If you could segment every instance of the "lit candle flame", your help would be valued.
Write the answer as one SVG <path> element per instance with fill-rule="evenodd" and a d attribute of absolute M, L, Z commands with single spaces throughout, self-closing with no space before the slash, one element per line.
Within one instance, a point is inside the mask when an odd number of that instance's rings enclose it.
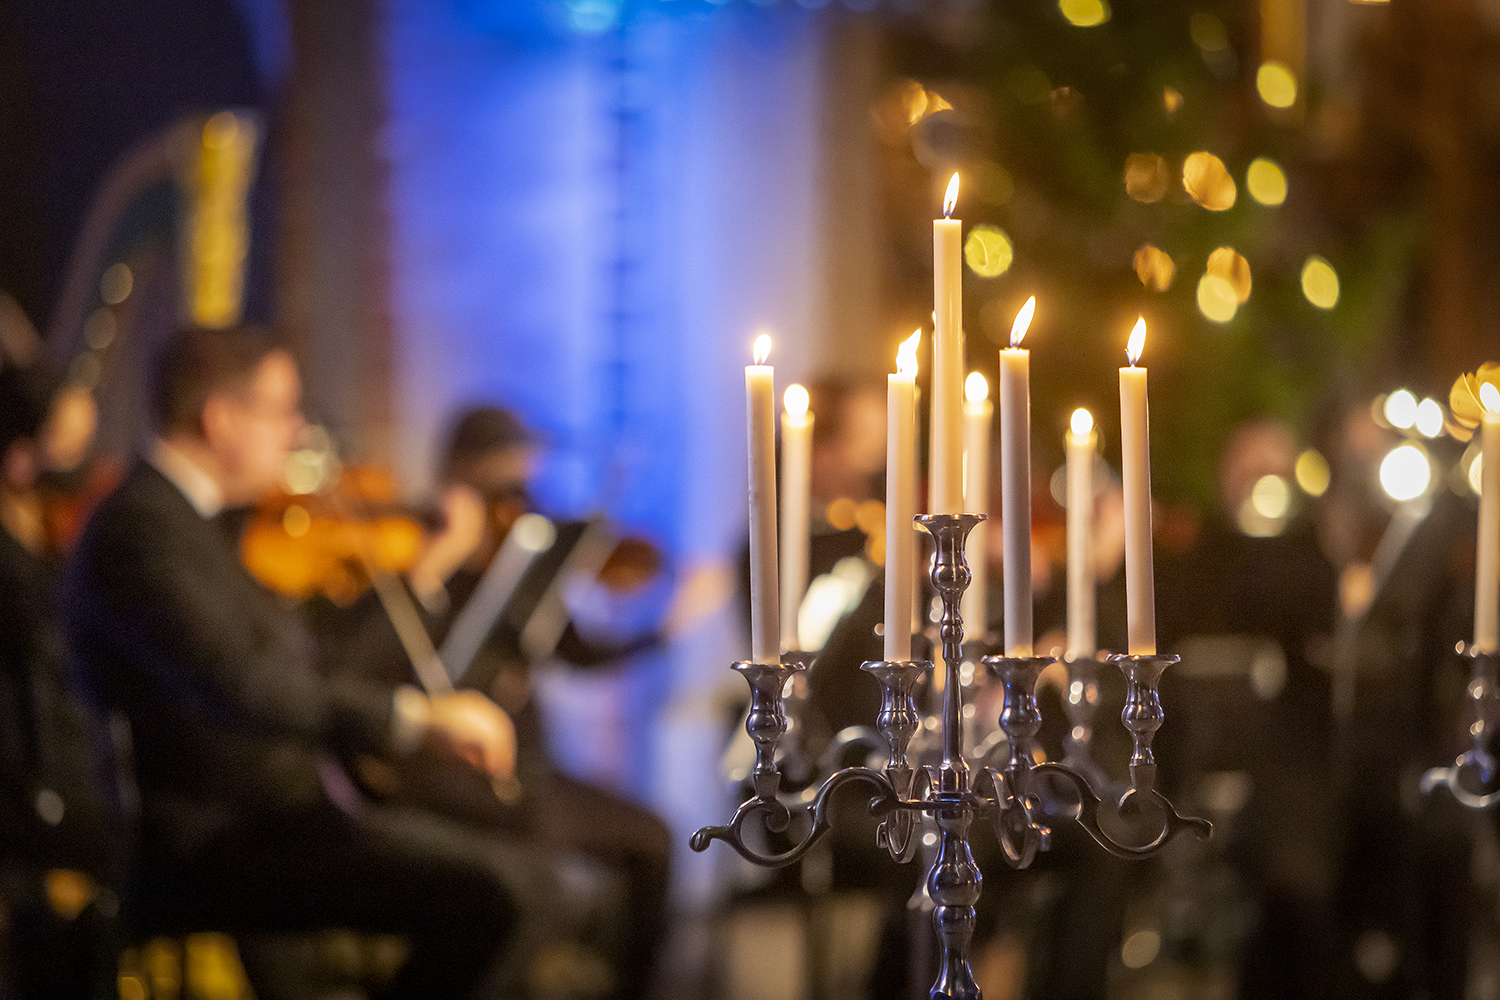
<path fill-rule="evenodd" d="M 943 206 L 943 214 L 945 219 L 951 217 L 956 205 L 959 186 L 959 175 L 956 171 L 952 176 L 946 190 Z"/>
<path fill-rule="evenodd" d="M 976 371 L 969 374 L 965 384 L 965 397 L 968 402 L 976 404 L 985 401 L 988 397 L 989 389 L 987 381 L 981 373 Z"/>
<path fill-rule="evenodd" d="M 1490 413 L 1500 413 L 1500 390 L 1491 382 L 1481 382 L 1479 390 L 1480 400 L 1485 409 Z"/>
<path fill-rule="evenodd" d="M 1076 409 L 1071 416 L 1070 423 L 1071 430 L 1074 436 L 1081 438 L 1089 434 L 1093 430 L 1094 420 L 1089 410 L 1080 407 Z"/>
<path fill-rule="evenodd" d="M 1146 325 L 1143 317 L 1139 317 L 1132 330 L 1126 347 L 1127 361 L 1131 367 L 1137 366 L 1143 351 L 1146 332 Z"/>
<path fill-rule="evenodd" d="M 763 333 L 756 337 L 753 347 L 753 355 L 755 363 L 758 367 L 764 365 L 769 356 L 771 348 L 771 339 L 769 335 Z"/>
<path fill-rule="evenodd" d="M 787 387 L 784 393 L 784 406 L 787 414 L 795 420 L 799 420 L 806 416 L 810 403 L 809 391 L 803 386 L 795 383 Z"/>
<path fill-rule="evenodd" d="M 1010 348 L 1019 348 L 1022 341 L 1029 328 L 1035 312 L 1036 304 L 1035 296 L 1031 296 L 1021 308 L 1014 321 L 1010 336 Z"/>
<path fill-rule="evenodd" d="M 918 369 L 917 350 L 920 343 L 922 332 L 919 328 L 899 346 L 897 354 L 897 370 L 900 375 L 915 377 Z"/>

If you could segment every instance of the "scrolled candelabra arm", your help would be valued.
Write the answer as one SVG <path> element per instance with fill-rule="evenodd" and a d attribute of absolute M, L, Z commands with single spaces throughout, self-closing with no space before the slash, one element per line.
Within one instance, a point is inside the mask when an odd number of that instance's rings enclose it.
<path fill-rule="evenodd" d="M 924 661 L 870 661 L 861 666 L 881 684 L 882 700 L 877 719 L 877 729 L 886 741 L 889 755 L 883 772 L 896 795 L 905 800 L 914 799 L 916 773 L 908 760 L 907 749 L 913 736 L 921 729 L 921 718 L 916 701 L 916 687 L 931 664 Z M 893 859 L 903 863 L 915 857 L 917 818 L 910 810 L 896 810 L 885 817 L 877 831 L 878 842 L 887 848 Z"/>
<path fill-rule="evenodd" d="M 1470 726 L 1472 745 L 1449 766 L 1430 769 L 1422 777 L 1420 786 L 1424 795 L 1439 787 L 1447 787 L 1459 803 L 1471 809 L 1490 809 L 1500 804 L 1500 787 L 1483 790 L 1490 787 L 1498 778 L 1496 762 L 1490 750 L 1490 744 L 1497 721 L 1497 708 L 1500 704 L 1500 654 L 1478 651 L 1471 646 L 1460 645 L 1459 652 L 1471 661 L 1471 674 L 1467 695 L 1472 706 L 1473 720 Z"/>

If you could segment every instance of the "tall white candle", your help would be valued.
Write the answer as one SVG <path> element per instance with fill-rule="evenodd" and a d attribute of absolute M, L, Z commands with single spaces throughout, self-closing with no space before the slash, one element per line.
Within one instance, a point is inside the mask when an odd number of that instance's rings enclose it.
<path fill-rule="evenodd" d="M 964 512 L 989 514 L 989 464 L 993 406 L 989 399 L 988 383 L 980 372 L 973 372 L 966 378 L 964 416 Z M 971 575 L 971 584 L 964 594 L 961 609 L 966 635 L 977 638 L 986 634 L 988 622 L 988 586 L 986 549 L 987 522 L 981 522 L 971 531 L 966 544 L 966 556 Z"/>
<path fill-rule="evenodd" d="M 774 368 L 765 364 L 771 345 L 769 336 L 762 334 L 756 338 L 754 352 L 756 364 L 745 369 L 749 471 L 750 590 L 751 594 L 751 659 L 757 663 L 774 663 L 780 660 L 777 587 L 777 506 L 776 497 Z"/>
<path fill-rule="evenodd" d="M 800 650 L 798 619 L 801 602 L 807 589 L 809 572 L 810 518 L 811 435 L 814 416 L 809 410 L 809 395 L 805 387 L 793 383 L 783 395 L 781 455 L 780 591 L 781 597 L 780 623 L 782 649 Z"/>
<path fill-rule="evenodd" d="M 1067 655 L 1071 658 L 1094 656 L 1097 648 L 1095 579 L 1092 551 L 1091 530 L 1094 504 L 1093 477 L 1097 440 L 1092 416 L 1087 409 L 1079 408 L 1072 415 L 1069 432 L 1065 436 L 1066 467 L 1067 615 Z"/>
<path fill-rule="evenodd" d="M 1030 404 L 1029 397 L 1029 352 L 1020 347 L 1035 310 L 1035 297 L 1030 297 L 1019 312 L 1011 330 L 1010 347 L 999 352 L 999 393 L 1000 409 L 1004 622 L 1004 644 L 1006 656 L 1027 657 L 1033 655 L 1033 619 L 1031 574 Z"/>
<path fill-rule="evenodd" d="M 1146 326 L 1142 317 L 1132 330 L 1127 347 L 1128 367 L 1120 368 L 1122 475 L 1124 499 L 1128 653 L 1132 655 L 1154 655 L 1156 651 L 1149 445 L 1149 415 L 1146 368 L 1138 366 L 1145 340 Z"/>
<path fill-rule="evenodd" d="M 1481 488 L 1478 533 L 1474 646 L 1477 652 L 1492 653 L 1497 652 L 1497 641 L 1500 637 L 1500 392 L 1492 383 L 1484 382 L 1480 384 L 1480 396 L 1484 411 L 1481 426 Z"/>
<path fill-rule="evenodd" d="M 949 183 L 943 204 L 944 218 L 934 220 L 934 278 L 935 328 L 932 385 L 932 421 L 930 439 L 930 513 L 961 513 L 963 501 L 963 452 L 962 403 L 964 360 L 964 341 L 962 325 L 961 262 L 961 221 L 951 218 L 957 199 L 959 176 L 956 172 Z"/>
<path fill-rule="evenodd" d="M 916 396 L 917 348 L 922 332 L 918 330 L 902 344 L 897 356 L 897 372 L 888 376 L 886 534 L 885 593 L 883 655 L 887 661 L 911 660 L 916 541 L 914 530 L 916 479 Z"/>

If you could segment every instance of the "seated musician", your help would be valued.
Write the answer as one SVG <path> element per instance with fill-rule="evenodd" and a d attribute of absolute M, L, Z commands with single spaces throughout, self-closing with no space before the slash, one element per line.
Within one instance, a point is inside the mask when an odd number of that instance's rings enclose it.
<path fill-rule="evenodd" d="M 157 438 L 86 526 L 66 573 L 64 609 L 70 654 L 93 697 L 128 720 L 141 806 L 134 916 L 148 925 L 241 931 L 347 926 L 405 934 L 412 948 L 392 987 L 396 996 L 461 998 L 480 994 L 516 921 L 503 847 L 435 815 L 362 802 L 334 762 L 348 754 L 401 755 L 421 745 L 446 745 L 491 776 L 508 776 L 515 763 L 510 721 L 489 700 L 471 691 L 429 699 L 415 689 L 322 670 L 300 621 L 249 576 L 216 516 L 223 509 L 253 503 L 276 483 L 301 420 L 299 375 L 293 357 L 255 329 L 181 331 L 161 356 L 154 401 Z"/>
<path fill-rule="evenodd" d="M 628 998 L 647 995 L 656 952 L 666 928 L 671 846 L 668 827 L 650 811 L 608 790 L 564 775 L 551 761 L 530 680 L 530 669 L 539 659 L 555 659 L 577 667 L 615 664 L 661 640 L 656 633 L 619 642 L 580 633 L 553 585 L 575 555 L 606 577 L 635 580 L 656 570 L 654 551 L 641 549 L 645 543 L 604 541 L 601 558 L 591 559 L 581 549 L 597 544 L 586 523 L 559 524 L 554 538 L 482 625 L 483 640 L 467 664 L 448 663 L 462 671 L 466 683 L 483 684 L 516 720 L 520 776 L 529 833 L 543 850 L 561 855 L 576 852 L 600 864 L 624 882 L 625 899 L 609 921 L 616 929 L 613 997 Z M 444 492 L 462 488 L 477 493 L 487 507 L 487 540 L 445 586 L 449 622 L 456 632 L 470 604 L 480 604 L 483 577 L 505 556 L 496 547 L 531 505 L 526 489 L 537 442 L 511 412 L 485 405 L 462 413 L 453 425 L 442 465 Z M 445 642 L 445 660 L 459 643 Z"/>
<path fill-rule="evenodd" d="M 11 949 L 0 984 L 0 996 L 71 997 L 93 994 L 113 982 L 113 956 L 106 940 L 110 924 L 99 908 L 90 908 L 99 880 L 111 875 L 101 805 L 94 789 L 86 718 L 68 690 L 63 673 L 62 638 L 54 604 L 55 564 L 39 483 L 44 475 L 67 472 L 82 456 L 92 437 L 92 401 L 87 393 L 65 384 L 62 374 L 44 360 L 17 363 L 0 360 L 0 891 Z"/>

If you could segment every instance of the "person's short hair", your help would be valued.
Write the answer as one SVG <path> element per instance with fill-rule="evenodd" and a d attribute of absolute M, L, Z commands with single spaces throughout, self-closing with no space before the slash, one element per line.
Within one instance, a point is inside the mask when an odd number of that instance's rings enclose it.
<path fill-rule="evenodd" d="M 460 467 L 499 451 L 533 446 L 537 443 L 534 436 L 513 413 L 499 406 L 485 405 L 472 407 L 462 412 L 454 422 L 449 433 L 443 464 L 444 475 L 451 475 Z"/>
<path fill-rule="evenodd" d="M 0 455 L 19 439 L 37 440 L 50 414 L 53 404 L 66 383 L 63 371 L 43 356 L 22 367 L 13 363 L 0 363 Z"/>
<path fill-rule="evenodd" d="M 189 327 L 179 330 L 165 346 L 158 358 L 153 396 L 153 414 L 158 432 L 201 433 L 204 405 L 216 394 L 243 390 L 249 383 L 259 364 L 282 346 L 263 329 L 249 324 L 220 329 Z"/>

